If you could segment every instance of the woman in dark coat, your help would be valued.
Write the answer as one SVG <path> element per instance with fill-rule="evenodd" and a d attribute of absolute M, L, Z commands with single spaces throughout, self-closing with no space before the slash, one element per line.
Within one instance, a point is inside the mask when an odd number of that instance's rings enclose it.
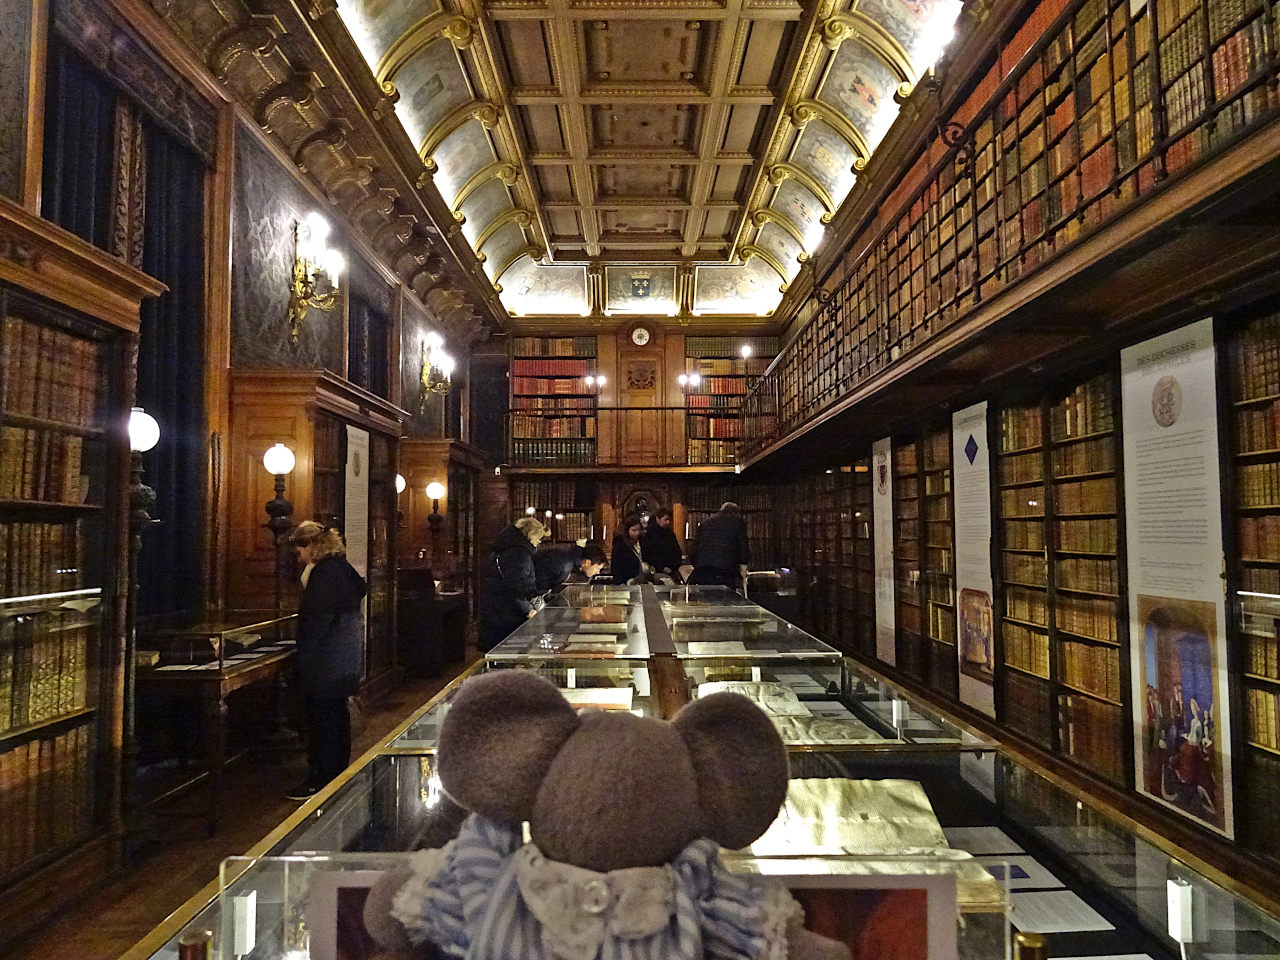
<path fill-rule="evenodd" d="M 303 701 L 309 766 L 307 778 L 285 795 L 292 799 L 304 799 L 316 793 L 350 764 L 351 734 L 347 698 L 356 692 L 362 672 L 365 629 L 361 602 L 368 589 L 365 581 L 346 559 L 345 546 L 338 532 L 313 521 L 304 521 L 294 530 L 290 541 L 300 561 L 305 565 L 302 575 L 303 590 L 299 611 L 296 659 L 297 684 Z"/>
<path fill-rule="evenodd" d="M 547 528 L 534 517 L 525 517 L 501 531 L 495 539 L 492 552 L 481 571 L 477 605 L 478 629 L 478 644 L 482 652 L 488 651 L 538 611 L 533 599 L 539 595 L 534 564 L 535 547 L 548 533 Z"/>
<path fill-rule="evenodd" d="M 645 526 L 638 516 L 632 515 L 624 519 L 613 541 L 610 562 L 610 573 L 615 584 L 634 584 L 642 581 L 648 570 L 641 557 L 640 540 Z"/>

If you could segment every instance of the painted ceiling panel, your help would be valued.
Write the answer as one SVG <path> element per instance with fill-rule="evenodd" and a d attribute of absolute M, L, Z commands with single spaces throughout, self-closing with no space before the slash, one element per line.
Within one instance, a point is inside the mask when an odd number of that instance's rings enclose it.
<path fill-rule="evenodd" d="M 553 165 L 535 167 L 533 175 L 536 179 L 536 186 L 543 198 L 549 201 L 574 201 L 574 191 L 568 166 Z"/>
<path fill-rule="evenodd" d="M 670 104 L 601 105 L 590 108 L 590 121 L 594 148 L 604 147 L 633 150 L 653 149 L 664 150 L 678 149 L 693 151 L 698 111 L 682 103 Z"/>
<path fill-rule="evenodd" d="M 676 293 L 676 268 L 672 265 L 664 266 L 641 265 L 637 266 L 605 266 L 606 301 L 605 308 L 608 313 L 638 314 L 656 314 L 673 313 L 677 306 Z"/>
<path fill-rule="evenodd" d="M 773 269 L 758 257 L 754 257 L 742 266 L 699 266 L 696 273 L 694 307 L 694 314 L 753 314 L 766 315 L 772 312 L 781 299 L 781 279 Z"/>
<path fill-rule="evenodd" d="M 420 148 L 430 135 L 433 127 L 455 109 L 473 99 L 467 80 L 459 65 L 454 47 L 449 41 L 442 38 L 432 42 L 412 57 L 391 78 L 401 95 L 394 108 L 414 144 Z"/>
<path fill-rule="evenodd" d="M 546 87 L 553 83 L 544 20 L 511 20 L 498 23 L 498 37 L 515 87 Z"/>
<path fill-rule="evenodd" d="M 759 20 L 750 23 L 745 55 L 736 82 L 743 86 L 773 86 L 777 83 L 780 66 L 776 52 L 789 46 L 789 37 L 795 26 L 793 22 L 773 20 Z"/>
<path fill-rule="evenodd" d="M 820 200 L 808 189 L 792 178 L 783 181 L 773 196 L 770 207 L 784 216 L 801 231 L 805 238 L 805 249 L 807 253 L 812 254 L 821 240 L 823 228 L 821 217 L 825 209 Z"/>
<path fill-rule="evenodd" d="M 856 157 L 852 148 L 844 138 L 828 125 L 819 121 L 812 121 L 805 126 L 791 155 L 791 161 L 808 172 L 828 193 L 837 205 L 843 201 L 854 181 L 853 165 Z"/>
<path fill-rule="evenodd" d="M 840 47 L 817 99 L 833 106 L 848 118 L 872 149 L 882 139 L 898 109 L 892 98 L 899 81 L 882 59 L 868 47 L 857 41 L 847 41 Z"/>
<path fill-rule="evenodd" d="M 625 240 L 627 236 L 665 234 L 669 239 L 678 240 L 683 227 L 684 217 L 680 211 L 653 206 L 628 206 L 620 209 L 602 211 L 600 215 L 601 226 L 607 233 L 618 235 L 619 239 Z"/>
<path fill-rule="evenodd" d="M 804 252 L 796 240 L 779 225 L 768 222 L 757 234 L 755 244 L 772 254 L 784 271 L 785 279 L 789 282 L 799 270 L 800 264 L 797 257 Z"/>
<path fill-rule="evenodd" d="M 704 237 L 720 239 L 727 241 L 734 221 L 730 211 L 715 209 L 708 212 L 705 217 L 702 233 Z"/>
<path fill-rule="evenodd" d="M 700 20 L 633 20 L 619 18 L 583 22 L 583 42 L 585 53 L 581 78 L 584 84 L 625 78 L 627 82 L 686 82 L 705 87 L 708 53 L 718 32 L 718 25 L 713 22 L 705 26 Z"/>
<path fill-rule="evenodd" d="M 766 111 L 763 106 L 753 105 L 742 105 L 731 108 L 721 149 L 726 152 L 745 152 L 756 148 L 758 138 L 762 131 Z"/>
<path fill-rule="evenodd" d="M 877 23 L 898 42 L 904 51 L 911 52 L 917 45 L 917 40 L 935 14 L 936 0 L 859 0 L 857 11 Z"/>
<path fill-rule="evenodd" d="M 570 209 L 551 208 L 545 211 L 545 218 L 548 228 L 552 234 L 552 243 L 562 239 L 579 240 L 582 233 L 577 211 Z"/>
<path fill-rule="evenodd" d="M 518 108 L 517 114 L 530 147 L 534 153 L 550 153 L 563 151 L 565 147 L 562 131 L 559 110 L 553 105 L 531 105 Z"/>
<path fill-rule="evenodd" d="M 434 181 L 442 197 L 451 205 L 459 190 L 474 173 L 495 161 L 496 157 L 488 133 L 478 120 L 471 120 L 464 123 L 439 146 L 434 155 L 437 166 Z"/>
<path fill-rule="evenodd" d="M 461 211 L 466 218 L 462 228 L 464 235 L 474 248 L 476 238 L 500 216 L 514 207 L 508 188 L 500 180 L 494 179 L 472 192 L 462 206 Z"/>
<path fill-rule="evenodd" d="M 413 26 L 441 9 L 439 0 L 343 0 L 342 13 L 343 19 L 369 65 L 374 70 L 395 42 Z"/>
<path fill-rule="evenodd" d="M 714 185 L 711 192 L 711 200 L 725 202 L 736 200 L 745 183 L 749 170 L 740 165 L 723 164 L 716 170 Z"/>
<path fill-rule="evenodd" d="M 584 315 L 589 312 L 585 266 L 562 266 L 558 265 L 540 266 L 527 257 L 517 262 L 501 279 L 504 290 L 504 302 L 509 309 L 521 314 L 552 315 Z"/>
<path fill-rule="evenodd" d="M 654 163 L 649 165 L 635 164 L 621 164 L 602 168 L 599 172 L 599 192 L 602 197 L 684 198 L 689 168 L 683 165 Z"/>
<path fill-rule="evenodd" d="M 497 272 L 502 269 L 527 242 L 523 231 L 516 225 L 512 223 L 501 228 L 487 241 L 482 251 L 486 257 L 483 267 L 492 282 Z"/>

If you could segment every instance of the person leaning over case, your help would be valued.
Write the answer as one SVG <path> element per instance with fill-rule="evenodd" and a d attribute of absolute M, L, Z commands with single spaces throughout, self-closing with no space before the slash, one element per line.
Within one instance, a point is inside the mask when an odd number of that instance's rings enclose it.
<path fill-rule="evenodd" d="M 603 549 L 597 544 L 580 542 L 566 545 L 547 545 L 538 547 L 534 557 L 535 576 L 538 590 L 542 593 L 559 591 L 566 582 L 586 582 L 599 573 L 606 560 Z"/>
<path fill-rule="evenodd" d="M 303 566 L 296 649 L 296 677 L 304 708 L 309 769 L 306 779 L 285 794 L 289 799 L 307 799 L 350 765 L 351 731 L 347 700 L 357 690 L 362 670 L 364 621 L 361 603 L 367 591 L 367 584 L 346 558 L 346 547 L 339 532 L 314 521 L 303 521 L 291 532 L 290 543 Z"/>
<path fill-rule="evenodd" d="M 729 501 L 722 504 L 720 511 L 702 523 L 689 550 L 689 558 L 694 567 L 689 579 L 689 584 L 724 585 L 736 588 L 744 586 L 750 559 L 750 553 L 747 526 L 736 503 Z"/>
<path fill-rule="evenodd" d="M 668 575 L 676 583 L 681 582 L 680 567 L 683 561 L 683 552 L 676 534 L 672 528 L 673 514 L 671 508 L 663 506 L 658 509 L 648 524 L 641 540 L 642 559 L 651 566 L 656 573 Z"/>
<path fill-rule="evenodd" d="M 646 582 L 650 569 L 641 559 L 640 539 L 644 529 L 644 523 L 638 515 L 631 514 L 624 518 L 613 541 L 610 562 L 610 573 L 615 584 L 634 584 Z"/>
<path fill-rule="evenodd" d="M 550 531 L 534 517 L 524 517 L 502 530 L 495 539 L 492 551 L 481 572 L 478 594 L 477 615 L 479 621 L 478 644 L 481 652 L 487 652 L 539 610 L 540 599 L 533 560 L 536 546 Z"/>

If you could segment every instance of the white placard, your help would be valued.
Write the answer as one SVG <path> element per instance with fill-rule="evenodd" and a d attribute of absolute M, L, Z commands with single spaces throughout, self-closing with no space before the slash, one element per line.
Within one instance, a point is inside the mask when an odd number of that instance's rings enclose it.
<path fill-rule="evenodd" d="M 1059 933 L 1114 930 L 1114 926 L 1076 894 L 1068 889 L 1042 892 L 1019 892 L 1011 894 L 1010 918 L 1015 928 L 1022 932 Z"/>
<path fill-rule="evenodd" d="M 1227 661 L 1213 323 L 1207 318 L 1126 349 L 1121 354 L 1132 693 L 1137 790 L 1230 837 L 1233 833 L 1229 713 L 1227 708 Z"/>
<path fill-rule="evenodd" d="M 344 517 L 344 532 L 347 548 L 347 558 L 351 564 L 362 576 L 367 577 L 368 551 L 369 454 L 370 437 L 367 431 L 347 424 L 347 448 Z"/>
<path fill-rule="evenodd" d="M 885 438 L 874 443 L 872 450 L 872 503 L 875 592 L 876 648 L 878 659 L 891 665 L 896 664 L 895 572 L 894 565 L 894 510 L 892 490 L 891 438 Z"/>
<path fill-rule="evenodd" d="M 952 447 L 955 551 L 955 592 L 960 701 L 994 718 L 994 624 L 992 601 L 991 541 L 992 533 L 990 457 L 987 428 L 987 405 L 985 401 L 956 412 L 952 421 Z"/>

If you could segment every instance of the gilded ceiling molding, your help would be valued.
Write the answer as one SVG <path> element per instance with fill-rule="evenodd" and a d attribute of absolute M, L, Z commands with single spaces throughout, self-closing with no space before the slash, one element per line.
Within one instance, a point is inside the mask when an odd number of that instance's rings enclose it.
<path fill-rule="evenodd" d="M 492 279 L 495 283 L 519 260 L 527 256 L 536 262 L 540 261 L 545 255 L 545 251 L 536 244 L 528 244 L 513 254 L 493 275 Z"/>
<path fill-rule="evenodd" d="M 414 228 L 419 220 L 412 214 L 403 213 L 391 219 L 372 234 L 371 241 L 375 248 L 385 254 L 390 250 L 389 259 L 402 252 L 394 248 L 405 245 L 413 235 Z"/>
<path fill-rule="evenodd" d="M 465 123 L 471 120 L 477 120 L 487 129 L 492 130 L 499 120 L 500 112 L 495 104 L 481 99 L 459 106 L 435 125 L 419 148 L 419 154 L 427 165 L 428 169 L 434 171 L 435 165 L 432 155 L 447 138 Z"/>
<path fill-rule="evenodd" d="M 849 118 L 834 107 L 820 100 L 806 99 L 795 104 L 788 115 L 791 122 L 799 131 L 812 120 L 820 119 L 842 136 L 850 146 L 856 157 L 865 160 L 869 157 L 871 152 L 862 133 L 853 125 Z"/>
<path fill-rule="evenodd" d="M 309 71 L 295 71 L 292 75 L 268 88 L 257 97 L 252 110 L 253 116 L 260 126 L 268 133 L 273 132 L 269 117 L 272 111 L 281 104 L 292 103 L 300 108 L 314 105 L 316 94 L 322 85 L 316 75 Z"/>
<path fill-rule="evenodd" d="M 477 170 L 462 186 L 450 205 L 456 218 L 460 215 L 462 207 L 470 196 L 480 187 L 494 179 L 499 179 L 505 186 L 512 187 L 519 178 L 519 170 L 515 165 L 506 161 L 498 160 Z"/>
<path fill-rule="evenodd" d="M 804 168 L 790 161 L 782 161 L 768 168 L 768 182 L 774 186 L 779 186 L 788 178 L 793 179 L 812 193 L 824 205 L 824 212 L 821 216 L 821 223 L 830 223 L 835 214 L 837 207 L 833 199 L 823 186 Z"/>
<path fill-rule="evenodd" d="M 337 204 L 339 200 L 338 193 L 339 188 L 350 185 L 360 188 L 364 188 L 372 182 L 374 171 L 372 166 L 366 163 L 344 165 L 329 181 L 327 185 L 327 194 L 331 202 Z"/>
<path fill-rule="evenodd" d="M 910 82 L 918 74 L 914 69 L 910 56 L 898 40 L 879 23 L 860 11 L 854 11 L 852 15 L 840 15 L 832 19 L 847 24 L 853 36 L 887 65 L 897 76 L 900 82 Z"/>
<path fill-rule="evenodd" d="M 276 16 L 264 14 L 252 15 L 246 23 L 233 26 L 220 33 L 209 45 L 206 63 L 214 75 L 225 82 L 228 78 L 232 62 L 237 56 L 247 53 L 256 57 L 266 57 L 275 51 L 278 38 L 284 33 L 284 26 Z"/>
<path fill-rule="evenodd" d="M 754 211 L 751 216 L 751 223 L 759 231 L 768 223 L 776 224 L 795 240 L 800 247 L 803 255 L 807 255 L 809 252 L 807 243 L 803 233 L 787 216 L 780 211 L 770 208 L 765 208 Z"/>
<path fill-rule="evenodd" d="M 400 196 L 399 191 L 391 187 L 382 187 L 355 205 L 352 212 L 353 219 L 360 225 L 367 218 L 373 218 L 380 223 L 385 221 L 392 213 L 395 208 L 395 202 Z"/>
<path fill-rule="evenodd" d="M 444 264 L 442 258 L 435 253 L 431 253 L 415 266 L 410 269 L 404 279 L 407 284 L 414 287 L 419 277 L 425 275 L 433 287 L 444 276 Z"/>
<path fill-rule="evenodd" d="M 473 247 L 478 256 L 485 245 L 497 232 L 509 223 L 514 223 L 523 231 L 528 229 L 532 224 L 534 219 L 532 214 L 526 210 L 518 208 L 512 208 L 501 214 L 483 228 L 476 238 Z"/>
<path fill-rule="evenodd" d="M 782 281 L 779 289 L 785 293 L 788 286 L 788 277 L 780 261 L 769 251 L 755 244 L 745 244 L 740 249 L 740 255 L 744 265 L 752 257 L 758 257 L 773 269 L 778 274 Z"/>
<path fill-rule="evenodd" d="M 446 31 L 455 19 L 464 19 L 447 10 L 441 10 L 420 20 L 394 41 L 380 59 L 374 71 L 375 77 L 380 83 L 393 80 L 405 64 L 433 41 L 446 35 Z"/>

